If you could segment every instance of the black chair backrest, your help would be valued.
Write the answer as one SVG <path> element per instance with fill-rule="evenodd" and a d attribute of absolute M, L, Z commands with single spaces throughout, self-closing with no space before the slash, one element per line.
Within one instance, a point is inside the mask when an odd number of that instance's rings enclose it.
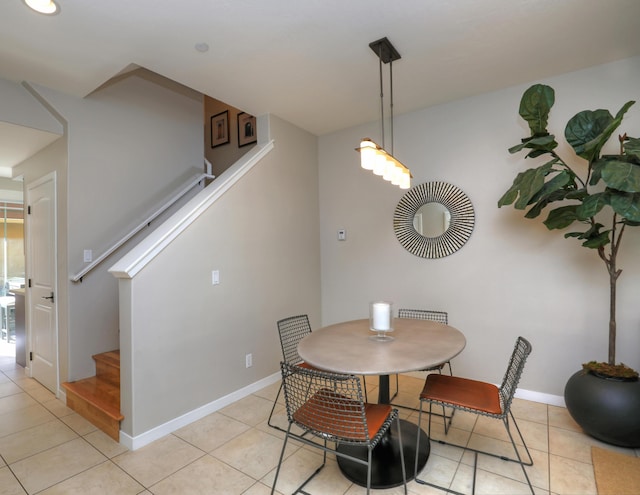
<path fill-rule="evenodd" d="M 364 401 L 360 381 L 355 375 L 339 374 L 304 368 L 282 361 L 281 367 L 285 396 L 286 409 L 289 420 L 305 430 L 321 438 L 338 442 L 359 443 L 370 443 Z"/>
<path fill-rule="evenodd" d="M 522 337 L 518 337 L 500 388 L 500 394 L 504 413 L 508 412 L 524 369 L 526 361 L 532 350 L 532 346 L 528 340 Z"/>
<path fill-rule="evenodd" d="M 303 361 L 299 355 L 297 349 L 298 344 L 303 338 L 311 333 L 311 329 L 307 315 L 298 315 L 279 320 L 277 324 L 282 350 L 284 361 L 293 365 L 298 364 Z"/>
<path fill-rule="evenodd" d="M 430 310 L 410 309 L 403 308 L 398 310 L 398 318 L 405 318 L 414 319 L 431 320 L 436 321 L 444 324 L 448 324 L 448 312 Z"/>

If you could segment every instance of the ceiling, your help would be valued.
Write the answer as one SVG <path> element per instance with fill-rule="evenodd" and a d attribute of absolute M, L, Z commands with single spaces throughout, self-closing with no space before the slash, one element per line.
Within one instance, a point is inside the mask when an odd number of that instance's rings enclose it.
<path fill-rule="evenodd" d="M 403 58 L 393 63 L 395 115 L 401 113 L 640 54 L 640 1 L 636 0 L 274 0 L 110 0 L 106 1 L 58 0 L 62 12 L 52 17 L 31 12 L 21 0 L 3 0 L 0 4 L 0 78 L 39 84 L 82 98 L 131 65 L 141 66 L 254 115 L 272 113 L 318 136 L 380 118 L 378 58 L 367 45 L 386 35 Z M 205 42 L 210 50 L 201 53 L 194 46 Z"/>

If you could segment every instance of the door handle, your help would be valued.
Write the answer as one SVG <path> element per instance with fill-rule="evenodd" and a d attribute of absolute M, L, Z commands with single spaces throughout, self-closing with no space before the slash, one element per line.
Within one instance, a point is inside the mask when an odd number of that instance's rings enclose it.
<path fill-rule="evenodd" d="M 54 294 L 52 291 L 50 296 L 42 296 L 43 300 L 44 299 L 50 300 L 53 304 L 54 300 Z"/>

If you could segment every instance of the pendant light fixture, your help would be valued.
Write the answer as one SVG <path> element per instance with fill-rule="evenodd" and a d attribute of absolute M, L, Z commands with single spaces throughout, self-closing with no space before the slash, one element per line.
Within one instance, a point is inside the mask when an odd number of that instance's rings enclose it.
<path fill-rule="evenodd" d="M 57 3 L 53 0 L 23 0 L 26 5 L 33 10 L 39 13 L 47 15 L 54 15 L 59 13 L 60 9 Z"/>
<path fill-rule="evenodd" d="M 392 67 L 393 61 L 400 59 L 400 55 L 386 37 L 370 43 L 369 46 L 379 59 L 381 114 L 381 127 L 382 147 L 369 138 L 362 138 L 360 147 L 355 149 L 361 154 L 361 167 L 372 172 L 402 189 L 409 189 L 411 185 L 411 175 L 409 169 L 393 156 L 393 76 Z M 389 64 L 390 108 L 390 152 L 385 149 L 384 99 L 383 86 L 383 64 Z"/>

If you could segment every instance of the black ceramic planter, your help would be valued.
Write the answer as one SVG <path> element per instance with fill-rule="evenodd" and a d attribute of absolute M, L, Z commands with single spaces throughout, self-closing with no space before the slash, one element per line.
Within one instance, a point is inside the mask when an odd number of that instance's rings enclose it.
<path fill-rule="evenodd" d="M 640 447 L 640 381 L 624 381 L 602 377 L 581 370 L 573 375 L 567 382 L 564 393 L 566 406 L 572 417 L 583 429 L 586 433 L 606 443 L 624 447 Z"/>

